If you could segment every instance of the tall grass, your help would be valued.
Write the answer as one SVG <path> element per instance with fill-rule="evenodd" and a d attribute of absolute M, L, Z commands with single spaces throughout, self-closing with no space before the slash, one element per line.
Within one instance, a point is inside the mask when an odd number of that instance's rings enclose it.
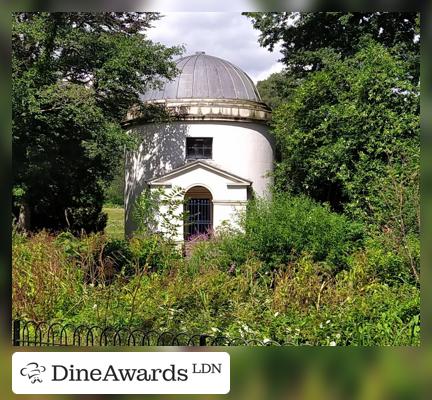
<path fill-rule="evenodd" d="M 49 319 L 56 317 L 59 311 L 72 309 L 82 300 L 84 277 L 83 268 L 79 267 L 79 259 L 70 259 L 65 251 L 57 245 L 56 238 L 45 232 L 42 232 L 29 238 L 24 237 L 14 232 L 13 240 L 12 255 L 13 262 L 12 275 L 13 288 L 12 293 L 12 301 L 14 314 L 31 318 L 36 320 Z"/>
<path fill-rule="evenodd" d="M 229 240 L 229 234 L 195 243 L 188 258 L 183 258 L 171 248 L 164 248 L 157 237 L 112 245 L 112 240 L 102 235 L 95 235 L 74 239 L 63 234 L 58 238 L 43 232 L 29 237 L 13 234 L 13 315 L 40 320 L 60 320 L 76 324 L 126 324 L 148 329 L 155 328 L 214 334 L 218 333 L 232 337 L 271 339 L 294 344 L 331 345 L 398 345 L 419 344 L 419 291 L 417 287 L 403 283 L 390 286 L 366 270 L 368 251 L 359 249 L 353 259 L 351 268 L 334 275 L 308 252 L 273 271 L 267 269 L 265 262 L 251 252 L 244 252 L 241 263 L 237 254 L 230 254 L 241 243 L 238 235 Z M 119 254 L 127 248 L 129 260 L 119 264 Z M 108 280 L 108 265 L 113 273 Z"/>

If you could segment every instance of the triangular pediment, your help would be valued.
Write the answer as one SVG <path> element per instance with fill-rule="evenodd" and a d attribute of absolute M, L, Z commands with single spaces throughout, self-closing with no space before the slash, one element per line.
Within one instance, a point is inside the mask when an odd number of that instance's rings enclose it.
<path fill-rule="evenodd" d="M 238 186 L 249 186 L 253 183 L 246 179 L 240 177 L 229 172 L 202 161 L 196 161 L 187 163 L 178 168 L 174 169 L 167 173 L 159 177 L 154 178 L 146 183 L 152 186 L 166 185 L 170 185 L 172 181 L 179 177 L 183 175 L 189 174 L 195 171 L 200 169 L 210 174 L 216 175 L 220 178 L 222 178 L 226 180 L 227 185 Z"/>

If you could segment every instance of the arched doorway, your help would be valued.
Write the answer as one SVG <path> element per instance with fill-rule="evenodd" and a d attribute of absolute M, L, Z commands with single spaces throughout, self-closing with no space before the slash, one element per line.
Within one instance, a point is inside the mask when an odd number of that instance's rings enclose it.
<path fill-rule="evenodd" d="M 213 227 L 213 209 L 212 196 L 209 190 L 202 186 L 194 186 L 185 193 L 185 212 L 187 213 L 187 217 L 184 229 L 184 235 L 186 241 L 192 236 L 200 234 L 210 233 Z"/>

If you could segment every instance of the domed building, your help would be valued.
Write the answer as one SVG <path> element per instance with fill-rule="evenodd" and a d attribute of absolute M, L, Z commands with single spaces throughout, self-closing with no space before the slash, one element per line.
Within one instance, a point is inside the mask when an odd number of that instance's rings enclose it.
<path fill-rule="evenodd" d="M 141 99 L 148 104 L 159 104 L 165 106 L 173 117 L 167 122 L 145 124 L 135 112 L 129 112 L 126 123 L 129 133 L 137 136 L 141 142 L 138 150 L 126 153 L 125 191 L 125 225 L 126 235 L 130 235 L 135 228 L 133 217 L 133 207 L 137 198 L 146 187 L 152 190 L 162 188 L 168 191 L 178 187 L 184 189 L 184 207 L 189 219 L 188 223 L 178 229 L 177 241 L 187 239 L 192 235 L 216 230 L 225 221 L 235 222 L 235 217 L 253 195 L 266 196 L 271 180 L 269 173 L 273 170 L 274 144 L 267 128 L 271 110 L 262 102 L 254 83 L 244 71 L 225 60 L 200 52 L 181 58 L 175 62 L 180 73 L 175 79 L 166 83 L 162 89 L 146 92 Z"/>

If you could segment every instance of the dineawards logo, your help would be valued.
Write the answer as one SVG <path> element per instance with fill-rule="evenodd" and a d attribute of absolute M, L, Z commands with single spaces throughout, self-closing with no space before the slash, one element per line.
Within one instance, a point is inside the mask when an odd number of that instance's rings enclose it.
<path fill-rule="evenodd" d="M 230 384 L 230 361 L 229 354 L 224 352 L 41 352 L 18 352 L 13 354 L 12 361 L 12 388 L 15 393 L 20 394 L 147 394 L 225 394 L 229 392 Z"/>
<path fill-rule="evenodd" d="M 170 364 L 168 368 L 163 369 L 157 368 L 145 369 L 147 368 L 115 368 L 112 364 L 102 369 L 97 368 L 91 369 L 79 367 L 72 365 L 68 367 L 61 365 L 52 365 L 52 382 L 68 381 L 73 382 L 87 382 L 91 381 L 96 382 L 100 381 L 107 382 L 117 382 L 121 381 L 125 382 L 140 381 L 151 381 L 155 382 L 162 381 L 166 382 L 173 381 L 188 381 L 188 370 L 184 368 L 176 368 L 175 364 Z"/>
<path fill-rule="evenodd" d="M 29 362 L 25 367 L 20 370 L 20 374 L 23 376 L 27 376 L 31 383 L 33 384 L 37 382 L 42 383 L 41 374 L 45 372 L 46 370 L 45 366 L 42 366 L 35 362 Z"/>

